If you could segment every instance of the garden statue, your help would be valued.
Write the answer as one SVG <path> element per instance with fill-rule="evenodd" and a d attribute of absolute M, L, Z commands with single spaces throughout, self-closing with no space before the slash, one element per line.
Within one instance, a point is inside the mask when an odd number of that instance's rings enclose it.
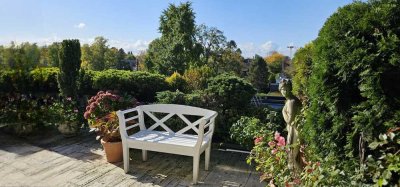
<path fill-rule="evenodd" d="M 279 85 L 279 90 L 286 99 L 284 107 L 282 111 L 284 119 L 287 125 L 288 136 L 287 137 L 287 145 L 289 145 L 288 161 L 288 165 L 289 169 L 296 171 L 301 171 L 301 160 L 299 152 L 300 150 L 299 140 L 298 129 L 297 125 L 295 121 L 296 116 L 300 113 L 302 105 L 300 101 L 297 97 L 292 94 L 292 84 L 290 80 L 283 79 Z"/>

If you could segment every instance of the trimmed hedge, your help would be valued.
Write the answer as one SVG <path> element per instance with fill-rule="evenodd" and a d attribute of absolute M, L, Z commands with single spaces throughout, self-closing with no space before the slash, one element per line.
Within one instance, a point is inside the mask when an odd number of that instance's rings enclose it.
<path fill-rule="evenodd" d="M 115 90 L 120 92 L 132 94 L 135 97 L 140 101 L 147 102 L 151 102 L 155 101 L 156 92 L 167 90 L 169 86 L 162 75 L 139 71 L 135 72 L 122 70 L 90 71 L 81 70 L 79 74 L 79 93 L 83 95 L 92 95 L 101 90 Z M 37 68 L 28 73 L 20 71 L 0 71 L 0 93 L 18 92 L 19 93 L 30 93 L 47 92 L 58 93 L 57 79 L 56 78 L 59 72 L 59 68 Z"/>
<path fill-rule="evenodd" d="M 16 70 L 0 71 L 0 93 L 16 92 L 23 93 L 46 92 L 58 92 L 58 89 L 56 77 L 59 72 L 58 68 L 38 68 L 28 72 L 20 71 Z"/>

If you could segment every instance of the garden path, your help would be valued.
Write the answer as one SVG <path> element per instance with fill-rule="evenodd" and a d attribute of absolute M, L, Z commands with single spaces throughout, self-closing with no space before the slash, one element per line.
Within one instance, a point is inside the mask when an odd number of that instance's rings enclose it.
<path fill-rule="evenodd" d="M 114 164 L 107 163 L 104 157 L 104 153 L 99 142 L 95 140 L 95 135 L 91 134 L 72 138 L 65 138 L 60 135 L 50 135 L 45 138 L 41 137 L 18 138 L 8 135 L 0 133 L 0 186 L 191 186 L 192 174 L 192 158 L 184 156 L 174 155 L 161 153 L 149 152 L 149 156 L 148 161 L 144 162 L 140 159 L 142 153 L 138 150 L 131 151 L 132 155 L 131 168 L 129 173 L 125 174 L 122 167 L 122 162 Z M 259 183 L 259 173 L 255 171 L 253 167 L 247 165 L 245 161 L 247 154 L 214 149 L 211 154 L 210 171 L 204 171 L 204 155 L 201 161 L 200 177 L 200 182 L 197 186 L 265 186 L 265 183 Z"/>

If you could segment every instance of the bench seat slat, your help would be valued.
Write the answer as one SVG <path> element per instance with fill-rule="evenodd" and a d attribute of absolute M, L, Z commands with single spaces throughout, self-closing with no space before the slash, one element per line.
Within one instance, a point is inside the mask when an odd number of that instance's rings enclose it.
<path fill-rule="evenodd" d="M 164 131 L 156 131 L 152 130 L 152 131 L 147 130 L 143 130 L 130 136 L 129 137 L 130 140 L 143 141 L 157 143 L 163 144 L 167 144 L 179 146 L 192 147 L 194 148 L 197 142 L 198 137 L 197 135 L 179 134 L 174 134 Z M 203 143 L 203 145 L 207 143 L 209 140 L 208 138 L 204 138 Z"/>

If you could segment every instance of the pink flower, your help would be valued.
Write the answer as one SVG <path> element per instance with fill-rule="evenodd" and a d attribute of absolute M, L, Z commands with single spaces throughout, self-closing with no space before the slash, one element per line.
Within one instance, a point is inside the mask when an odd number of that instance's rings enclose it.
<path fill-rule="evenodd" d="M 260 143 L 263 139 L 262 137 L 258 137 L 254 140 L 254 144 L 256 144 Z"/>
<path fill-rule="evenodd" d="M 273 180 L 274 179 L 270 180 L 269 185 L 269 187 L 276 187 L 274 184 Z"/>
<path fill-rule="evenodd" d="M 320 162 L 316 162 L 316 164 L 319 168 L 320 165 Z"/>
<path fill-rule="evenodd" d="M 90 114 L 89 112 L 85 112 L 84 114 L 84 118 L 87 119 L 89 118 Z"/>
<path fill-rule="evenodd" d="M 67 100 L 70 101 L 73 99 L 71 97 L 67 97 Z"/>
<path fill-rule="evenodd" d="M 275 132 L 274 138 L 276 141 L 280 141 L 278 140 L 280 136 L 280 133 L 279 132 Z"/>
<path fill-rule="evenodd" d="M 280 146 L 285 146 L 286 145 L 285 138 L 281 136 L 280 136 L 277 141 L 278 141 L 277 145 Z"/>
<path fill-rule="evenodd" d="M 78 110 L 76 109 L 73 110 L 75 111 L 73 112 L 78 113 Z"/>
<path fill-rule="evenodd" d="M 270 141 L 269 143 L 268 141 L 268 145 L 271 147 L 274 147 L 275 146 L 275 142 L 274 141 Z"/>
<path fill-rule="evenodd" d="M 271 152 L 273 154 L 275 154 L 279 151 L 277 149 L 273 149 Z"/>

